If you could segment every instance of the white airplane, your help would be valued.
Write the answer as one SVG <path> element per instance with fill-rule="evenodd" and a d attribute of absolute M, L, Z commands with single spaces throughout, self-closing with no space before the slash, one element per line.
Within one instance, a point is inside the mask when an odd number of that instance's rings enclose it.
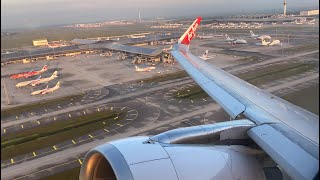
<path fill-rule="evenodd" d="M 54 91 L 60 88 L 60 82 L 61 81 L 57 82 L 57 84 L 53 87 L 46 90 L 41 93 L 42 94 L 46 94 Z"/>
<path fill-rule="evenodd" d="M 313 19 L 308 22 L 312 23 L 315 23 L 316 19 Z"/>
<path fill-rule="evenodd" d="M 214 34 L 214 37 L 223 37 L 224 35 L 224 33 L 220 33 L 222 34 Z"/>
<path fill-rule="evenodd" d="M 41 76 L 41 75 L 36 79 L 22 82 L 16 84 L 16 87 L 23 87 L 28 85 L 39 80 L 40 80 Z"/>
<path fill-rule="evenodd" d="M 306 24 L 313 25 L 316 23 L 314 22 L 309 21 L 310 22 L 306 22 L 308 23 Z"/>
<path fill-rule="evenodd" d="M 100 56 L 108 57 L 112 56 L 112 53 L 113 52 L 109 51 L 105 53 L 101 53 Z"/>
<path fill-rule="evenodd" d="M 31 95 L 46 94 L 54 91 L 60 88 L 60 80 L 54 87 L 50 88 L 49 89 L 47 84 L 47 87 L 44 89 L 38 90 L 31 93 Z"/>
<path fill-rule="evenodd" d="M 281 44 L 280 40 L 266 41 L 264 39 L 260 42 L 262 43 L 256 43 L 256 45 L 265 46 L 280 45 L 281 45 Z"/>
<path fill-rule="evenodd" d="M 48 89 L 48 84 L 47 87 L 43 89 L 35 91 L 32 92 L 31 95 L 36 95 L 40 94 Z"/>
<path fill-rule="evenodd" d="M 203 35 L 198 35 L 197 37 L 200 39 L 210 39 L 214 37 L 212 34 L 208 35 L 204 35 L 204 32 Z"/>
<path fill-rule="evenodd" d="M 133 39 L 138 38 L 144 38 L 146 36 L 144 35 L 128 35 L 128 38 L 135 38 Z"/>
<path fill-rule="evenodd" d="M 1 54 L 1 55 L 10 54 L 14 53 L 15 52 L 6 51 L 2 53 Z"/>
<path fill-rule="evenodd" d="M 199 56 L 200 58 L 204 60 L 208 60 L 214 58 L 214 56 L 208 56 L 208 50 L 206 50 L 204 54 L 201 56 Z"/>
<path fill-rule="evenodd" d="M 259 23 L 255 22 L 252 24 L 262 26 L 263 24 L 264 23 Z"/>
<path fill-rule="evenodd" d="M 267 46 L 277 45 L 281 45 L 283 44 L 279 41 L 281 40 L 275 40 L 271 41 L 271 43 Z"/>
<path fill-rule="evenodd" d="M 231 39 L 226 33 L 225 35 L 227 39 L 225 40 L 231 44 L 247 44 L 247 41 L 243 39 Z"/>
<path fill-rule="evenodd" d="M 268 35 L 255 35 L 250 29 L 250 33 L 252 38 L 260 40 L 265 39 L 270 39 L 272 38 Z"/>
<path fill-rule="evenodd" d="M 212 179 L 237 179 L 246 180 L 269 179 L 283 179 L 289 176 L 290 179 L 319 179 L 319 116 L 292 104 L 249 83 L 207 62 L 192 54 L 189 50 L 190 43 L 193 38 L 202 18 L 198 17 L 181 37 L 171 52 L 175 58 L 186 71 L 199 85 L 211 97 L 228 113 L 233 120 L 210 124 L 173 129 L 153 136 L 144 136 L 129 137 L 108 142 L 91 149 L 86 155 L 82 163 L 79 176 L 79 180 L 108 179 L 133 179 L 137 180 L 152 179 L 167 179 L 174 180 L 197 179 L 201 180 Z"/>
<path fill-rule="evenodd" d="M 173 46 L 172 45 L 168 48 L 164 48 L 163 51 L 165 52 L 169 52 L 172 48 Z"/>
<path fill-rule="evenodd" d="M 299 24 L 299 25 L 304 23 L 306 21 L 302 20 L 297 20 L 297 18 L 294 22 L 296 23 L 294 24 Z"/>
<path fill-rule="evenodd" d="M 44 83 L 47 83 L 52 80 L 58 77 L 57 75 L 57 71 L 56 71 L 49 77 L 45 78 L 41 78 L 36 81 L 31 82 L 31 85 L 34 86 Z"/>
<path fill-rule="evenodd" d="M 175 43 L 176 41 L 173 39 L 172 38 L 169 42 L 165 41 L 162 41 L 161 44 L 166 45 L 171 45 Z"/>
<path fill-rule="evenodd" d="M 150 66 L 152 67 L 140 68 L 137 66 L 135 66 L 135 70 L 138 72 L 150 72 L 150 71 L 155 69 L 155 67 Z"/>

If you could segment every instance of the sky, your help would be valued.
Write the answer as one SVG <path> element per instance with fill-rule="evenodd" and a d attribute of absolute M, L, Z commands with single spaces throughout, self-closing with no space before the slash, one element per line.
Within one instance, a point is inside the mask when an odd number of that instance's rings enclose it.
<path fill-rule="evenodd" d="M 56 0 L 1 0 L 1 29 L 24 28 L 35 28 L 43 26 L 92 22 L 99 22 L 114 19 L 128 19 L 137 18 L 140 10 L 142 18 L 169 17 L 182 17 L 205 16 L 214 16 L 227 15 L 239 13 L 267 12 L 271 10 L 277 10 L 281 12 L 283 0 L 231 0 L 227 1 L 223 0 L 142 0 Z M 319 9 L 319 4 L 318 0 L 287 0 L 287 11 L 299 8 L 315 9 Z"/>

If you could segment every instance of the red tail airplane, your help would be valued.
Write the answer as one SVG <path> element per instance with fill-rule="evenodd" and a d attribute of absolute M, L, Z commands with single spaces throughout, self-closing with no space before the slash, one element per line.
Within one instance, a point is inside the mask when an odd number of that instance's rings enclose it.
<path fill-rule="evenodd" d="M 40 70 L 33 71 L 27 72 L 26 72 L 15 74 L 11 76 L 12 79 L 25 78 L 32 77 L 30 76 L 38 75 L 46 71 L 47 69 L 47 65 L 46 65 Z"/>

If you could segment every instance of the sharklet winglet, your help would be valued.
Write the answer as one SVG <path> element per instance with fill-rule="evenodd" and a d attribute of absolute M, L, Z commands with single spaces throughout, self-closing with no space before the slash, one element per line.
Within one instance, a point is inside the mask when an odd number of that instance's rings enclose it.
<path fill-rule="evenodd" d="M 197 17 L 199 18 L 196 18 L 194 22 L 192 24 L 187 30 L 180 38 L 178 41 L 179 44 L 189 45 L 191 41 L 195 36 L 195 32 L 197 28 L 200 24 L 200 22 L 202 19 L 202 17 Z"/>

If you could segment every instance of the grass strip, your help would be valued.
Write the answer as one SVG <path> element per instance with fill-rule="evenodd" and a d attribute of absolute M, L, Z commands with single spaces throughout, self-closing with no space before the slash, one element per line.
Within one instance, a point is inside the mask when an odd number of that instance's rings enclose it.
<path fill-rule="evenodd" d="M 295 47 L 285 48 L 274 51 L 274 53 L 298 53 L 302 52 L 315 50 L 319 49 L 319 44 L 306 44 L 308 45 L 293 46 Z"/>
<path fill-rule="evenodd" d="M 290 65 L 284 64 L 271 66 L 258 70 L 247 73 L 236 75 L 238 77 L 252 84 L 257 86 L 270 81 L 288 77 L 305 72 L 314 68 L 316 64 L 297 63 L 295 63 Z"/>
<path fill-rule="evenodd" d="M 84 93 L 79 93 L 81 94 L 77 94 L 69 96 L 53 99 L 45 101 L 42 101 L 30 104 L 23 105 L 5 109 L 3 110 L 1 110 L 1 119 L 4 119 L 11 116 L 15 116 L 18 114 L 24 113 L 25 112 L 29 112 L 34 109 L 45 108 L 49 106 L 56 106 L 59 104 L 67 102 L 65 101 L 70 101 L 72 98 L 74 102 L 75 101 L 76 101 L 83 97 Z"/>
<path fill-rule="evenodd" d="M 41 180 L 78 180 L 79 178 L 80 168 L 82 167 L 75 167 L 77 168 L 73 168 L 59 173 L 48 176 L 40 179 Z"/>
<path fill-rule="evenodd" d="M 45 126 L 41 126 L 37 128 L 30 129 L 5 136 L 1 137 L 1 159 L 9 159 L 7 158 L 27 153 L 46 147 L 49 147 L 66 140 L 78 137 L 106 127 L 124 118 L 124 114 L 120 113 L 118 117 L 118 112 L 111 112 L 101 111 L 103 112 L 98 112 L 71 118 L 69 120 L 59 121 Z"/>

